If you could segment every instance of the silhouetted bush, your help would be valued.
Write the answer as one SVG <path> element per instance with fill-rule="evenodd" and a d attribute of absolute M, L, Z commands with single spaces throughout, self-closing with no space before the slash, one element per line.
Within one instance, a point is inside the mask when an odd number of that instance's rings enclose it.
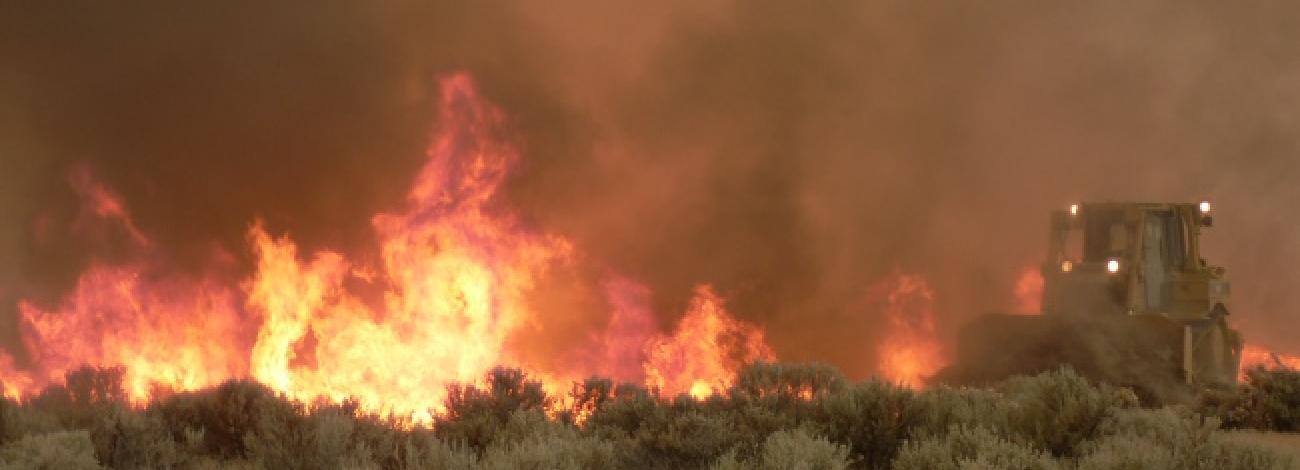
<path fill-rule="evenodd" d="M 884 468 L 892 461 L 900 446 L 911 434 L 919 420 L 921 410 L 915 394 L 910 390 L 880 381 L 873 380 L 851 386 L 837 393 L 828 394 L 816 400 L 817 414 L 813 421 L 814 425 L 832 441 L 847 444 L 850 450 L 850 458 L 867 468 Z"/>
<path fill-rule="evenodd" d="M 634 385 L 628 384 L 617 387 L 611 397 L 602 400 L 601 405 L 592 412 L 586 421 L 587 428 L 594 433 L 609 438 L 632 437 L 665 426 L 669 419 L 669 410 L 665 407 L 648 390 Z"/>
<path fill-rule="evenodd" d="M 99 417 L 110 412 L 116 406 L 127 401 L 126 393 L 122 386 L 123 382 L 124 368 L 101 368 L 84 366 L 65 374 L 65 383 L 48 387 L 28 401 L 29 405 L 51 414 L 60 425 L 68 429 L 84 429 L 92 426 Z"/>
<path fill-rule="evenodd" d="M 409 420 L 363 413 L 355 401 L 301 403 L 286 398 L 255 382 L 234 380 L 209 389 L 164 395 L 144 406 L 127 402 L 119 369 L 80 368 L 68 374 L 68 381 L 21 402 L 0 400 L 0 468 L 342 469 L 678 469 L 788 469 L 1040 468 L 1119 469 L 1135 468 L 1254 469 L 1282 468 L 1289 463 L 1266 450 L 1223 438 L 1217 420 L 1174 409 L 1142 409 L 1128 390 L 1092 384 L 1068 370 L 1012 379 L 988 389 L 937 387 L 918 392 L 876 380 L 852 384 L 828 367 L 817 365 L 756 364 L 744 369 L 727 393 L 698 400 L 686 395 L 665 397 L 642 387 L 593 378 L 574 385 L 562 405 L 546 395 L 540 385 L 516 369 L 492 369 L 481 384 L 450 387 L 445 412 L 434 417 L 434 429 L 414 426 Z M 1294 414 L 1295 373 L 1255 372 L 1241 390 L 1209 410 L 1229 410 L 1240 424 L 1284 428 Z"/>
<path fill-rule="evenodd" d="M 1300 371 L 1283 368 L 1266 369 L 1260 366 L 1245 370 L 1246 380 L 1234 391 L 1202 394 L 1201 407 L 1205 412 L 1221 419 L 1226 428 L 1244 428 L 1288 432 L 1300 432 Z"/>
<path fill-rule="evenodd" d="M 434 427 L 437 437 L 450 442 L 462 442 L 480 452 L 495 440 L 498 433 L 516 412 L 531 412 L 542 413 L 551 402 L 545 393 L 540 382 L 528 380 L 526 374 L 517 369 L 495 368 L 486 373 L 485 388 L 472 385 L 454 385 L 449 388 L 445 414 L 436 418 Z"/>
<path fill-rule="evenodd" d="M 302 404 L 285 399 L 259 383 L 246 380 L 232 380 L 213 389 L 173 395 L 153 405 L 152 409 L 159 413 L 176 441 L 184 438 L 187 432 L 202 430 L 202 446 L 205 451 L 220 458 L 241 458 L 273 468 L 305 468 L 303 456 L 310 450 L 309 434 L 305 431 L 305 410 Z"/>
<path fill-rule="evenodd" d="M 569 394 L 570 403 L 568 411 L 574 416 L 584 419 L 592 415 L 595 411 L 615 397 L 616 388 L 611 380 L 598 377 L 593 377 L 574 384 Z"/>
<path fill-rule="evenodd" d="M 744 367 L 737 375 L 735 382 L 730 391 L 731 396 L 738 399 L 753 400 L 774 399 L 784 401 L 805 401 L 812 398 L 841 391 L 850 384 L 835 368 L 820 364 L 786 364 L 758 362 Z"/>
<path fill-rule="evenodd" d="M 108 409 L 90 428 L 90 434 L 99 462 L 111 468 L 174 468 L 185 462 L 185 458 L 202 453 L 201 430 L 181 436 L 180 442 L 174 438 L 158 413 L 151 411 L 135 411 L 119 403 Z"/>

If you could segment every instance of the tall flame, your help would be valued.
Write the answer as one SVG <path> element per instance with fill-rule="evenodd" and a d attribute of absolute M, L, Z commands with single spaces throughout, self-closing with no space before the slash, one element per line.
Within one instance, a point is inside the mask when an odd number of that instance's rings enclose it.
<path fill-rule="evenodd" d="M 771 361 L 776 357 L 765 342 L 762 330 L 731 318 L 724 309 L 724 303 L 709 286 L 698 286 L 684 317 L 673 335 L 654 338 L 646 346 L 647 361 L 645 365 L 647 384 L 669 395 L 688 393 L 698 399 L 727 390 L 740 365 L 760 360 Z"/>
<path fill-rule="evenodd" d="M 879 347 L 880 374 L 888 381 L 912 388 L 924 386 L 926 379 L 934 374 L 946 364 L 942 346 L 936 334 L 936 325 L 933 307 L 935 293 L 926 281 L 920 276 L 900 273 L 893 276 L 873 290 L 885 292 L 885 312 L 889 322 L 889 331 Z"/>
<path fill-rule="evenodd" d="M 372 308 L 343 286 L 354 268 L 341 253 L 319 252 L 309 262 L 299 261 L 293 241 L 269 237 L 259 226 L 249 234 L 261 260 L 249 292 L 249 309 L 260 314 L 264 323 L 252 352 L 253 377 L 296 398 L 356 398 L 363 407 L 416 414 L 418 419 L 441 407 L 449 384 L 476 381 L 493 366 L 519 362 L 505 353 L 507 338 L 531 314 L 524 297 L 549 265 L 568 256 L 570 248 L 566 240 L 530 232 L 509 214 L 492 212 L 488 206 L 495 201 L 508 169 L 518 158 L 517 149 L 498 138 L 504 127 L 501 112 L 480 100 L 468 76 L 459 75 L 443 80 L 441 124 L 428 151 L 429 160 L 418 175 L 403 213 L 377 215 L 372 222 L 380 242 L 381 266 L 364 266 L 362 272 L 376 272 L 383 291 L 382 305 Z"/>
<path fill-rule="evenodd" d="M 482 100 L 469 77 L 461 74 L 442 79 L 439 123 L 402 210 L 375 216 L 371 221 L 378 243 L 375 261 L 325 249 L 304 255 L 288 234 L 273 234 L 259 222 L 250 227 L 246 237 L 256 261 L 254 272 L 236 286 L 226 275 L 179 276 L 162 265 L 121 199 L 81 168 L 70 178 L 92 223 L 106 222 L 131 240 L 140 260 L 116 264 L 96 262 L 82 273 L 75 288 L 52 308 L 26 300 L 19 302 L 21 334 L 30 364 L 19 368 L 13 358 L 0 351 L 0 381 L 7 396 L 32 394 L 80 365 L 123 366 L 129 397 L 138 402 L 147 399 L 156 387 L 187 390 L 210 386 L 230 378 L 251 377 L 297 400 L 354 398 L 367 411 L 391 413 L 425 423 L 442 408 L 449 384 L 478 382 L 494 366 L 527 367 L 530 359 L 512 348 L 512 336 L 525 330 L 522 326 L 545 319 L 527 300 L 547 271 L 570 264 L 574 249 L 565 238 L 533 231 L 504 208 L 499 194 L 508 172 L 520 158 L 501 111 Z M 671 335 L 658 334 L 649 304 L 649 289 L 633 280 L 613 276 L 603 284 L 611 309 L 608 327 L 572 351 L 592 359 L 532 373 L 551 391 L 565 390 L 567 382 L 591 373 L 646 383 L 669 394 L 690 393 L 701 396 L 725 389 L 743 362 L 775 359 L 760 328 L 729 317 L 720 298 L 707 285 L 698 288 L 685 316 Z"/>

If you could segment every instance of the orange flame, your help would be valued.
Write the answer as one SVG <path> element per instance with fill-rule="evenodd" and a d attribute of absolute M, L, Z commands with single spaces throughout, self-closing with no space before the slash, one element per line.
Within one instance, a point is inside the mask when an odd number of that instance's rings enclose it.
<path fill-rule="evenodd" d="M 228 378 L 246 375 L 247 363 L 239 349 L 248 327 L 239 313 L 237 292 L 208 277 L 167 276 L 159 274 L 153 265 L 143 262 L 111 265 L 94 262 L 81 274 L 75 287 L 54 308 L 43 308 L 28 300 L 20 300 L 18 321 L 23 344 L 34 367 L 29 370 L 19 370 L 10 356 L 0 353 L 0 377 L 5 383 L 5 394 L 15 398 L 62 379 L 66 372 L 85 364 L 126 366 L 124 382 L 129 399 L 138 402 L 146 400 L 155 386 L 176 389 L 190 389 L 213 385 Z M 69 181 L 85 208 L 76 226 L 107 223 L 125 232 L 138 249 L 148 250 L 148 240 L 136 227 L 118 196 L 91 177 L 89 170 L 80 167 L 73 170 Z"/>
<path fill-rule="evenodd" d="M 492 366 L 528 366 L 509 340 L 527 323 L 544 318 L 529 306 L 528 295 L 551 268 L 568 263 L 574 251 L 566 239 L 533 231 L 496 205 L 506 176 L 520 154 L 506 138 L 506 121 L 500 110 L 481 100 L 468 75 L 453 75 L 441 81 L 440 122 L 402 211 L 377 215 L 371 220 L 378 242 L 376 263 L 359 262 L 342 253 L 325 250 L 304 256 L 289 235 L 273 235 L 260 223 L 252 224 L 247 239 L 257 260 L 254 272 L 237 287 L 222 275 L 175 276 L 153 263 L 94 264 L 81 274 L 77 286 L 51 309 L 26 300 L 20 302 L 21 334 L 31 365 L 20 369 L 11 357 L 0 352 L 0 379 L 7 397 L 32 394 L 79 365 L 124 366 L 129 396 L 139 403 L 157 386 L 183 391 L 211 386 L 229 378 L 251 377 L 294 399 L 354 399 L 367 411 L 390 413 L 424 423 L 442 409 L 449 384 L 479 382 Z M 743 362 L 774 359 L 759 328 L 731 318 L 709 286 L 700 287 L 673 335 L 655 333 L 648 288 L 617 276 L 604 284 L 612 311 L 607 328 L 588 345 L 590 360 L 559 370 L 532 371 L 552 392 L 566 389 L 565 382 L 591 373 L 644 382 L 669 394 L 686 393 L 701 396 L 725 390 Z M 91 217 L 121 226 L 144 256 L 150 248 L 120 198 L 80 170 L 71 179 Z"/>
<path fill-rule="evenodd" d="M 428 150 L 429 161 L 416 178 L 405 213 L 377 215 L 372 221 L 381 245 L 382 265 L 361 272 L 376 272 L 383 288 L 383 305 L 371 308 L 343 287 L 353 268 L 343 255 L 330 252 L 317 253 L 310 262 L 299 262 L 294 244 L 286 238 L 273 239 L 257 226 L 250 234 L 261 260 L 249 291 L 249 309 L 260 314 L 264 323 L 252 352 L 252 376 L 276 389 L 303 400 L 323 396 L 338 400 L 354 396 L 364 408 L 415 416 L 419 422 L 441 407 L 449 384 L 476 382 L 494 365 L 519 363 L 504 351 L 508 337 L 530 315 L 524 296 L 550 264 L 569 255 L 567 241 L 529 232 L 510 216 L 491 212 L 486 205 L 494 201 L 507 172 L 518 157 L 517 150 L 497 137 L 504 125 L 500 111 L 480 101 L 468 76 L 459 75 L 443 80 L 441 126 Z"/>
<path fill-rule="evenodd" d="M 1031 266 L 1024 269 L 1018 277 L 1014 288 L 1015 308 L 1016 313 L 1028 315 L 1035 315 L 1040 313 L 1044 281 L 1041 271 L 1036 267 Z"/>
<path fill-rule="evenodd" d="M 924 386 L 926 380 L 946 364 L 942 346 L 936 336 L 936 326 L 933 308 L 934 292 L 923 278 L 915 275 L 897 274 L 873 290 L 886 292 L 885 312 L 890 322 L 890 330 L 879 347 L 880 373 L 887 380 L 911 388 Z"/>
<path fill-rule="evenodd" d="M 1256 366 L 1270 368 L 1282 367 L 1300 371 L 1300 356 L 1277 353 L 1260 346 L 1251 344 L 1246 344 L 1242 349 L 1241 372 L 1240 379 L 1244 380 L 1246 376 L 1244 372 Z"/>
<path fill-rule="evenodd" d="M 723 392 L 730 386 L 736 372 L 743 364 L 760 360 L 771 361 L 776 357 L 765 342 L 763 331 L 754 326 L 731 318 L 725 310 L 723 302 L 708 285 L 698 287 L 685 315 L 672 336 L 662 336 L 652 339 L 646 346 L 647 361 L 645 367 L 647 384 L 670 396 L 687 393 L 698 399 Z"/>
<path fill-rule="evenodd" d="M 93 266 L 81 276 L 75 289 L 56 310 L 45 311 L 26 301 L 19 304 L 24 343 L 34 362 L 43 366 L 34 384 L 46 384 L 59 379 L 68 371 L 84 363 L 123 365 L 127 367 L 125 382 L 129 396 L 138 401 L 147 398 L 153 384 L 163 384 L 179 389 L 190 389 L 213 385 L 227 378 L 241 376 L 245 371 L 245 363 L 235 348 L 243 325 L 235 314 L 235 298 L 232 292 L 212 282 L 146 279 L 142 268 Z"/>

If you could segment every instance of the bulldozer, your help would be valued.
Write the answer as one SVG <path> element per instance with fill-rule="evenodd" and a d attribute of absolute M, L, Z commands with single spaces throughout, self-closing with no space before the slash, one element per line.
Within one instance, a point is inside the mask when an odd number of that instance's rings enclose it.
<path fill-rule="evenodd" d="M 1237 383 L 1243 340 L 1228 324 L 1230 285 L 1223 267 L 1210 265 L 1200 256 L 1201 231 L 1213 226 L 1212 205 L 1207 201 L 1195 203 L 1128 203 L 1106 202 L 1074 204 L 1051 213 L 1047 255 L 1040 267 L 1043 281 L 1040 315 L 984 315 L 959 332 L 955 362 L 936 376 L 939 382 L 970 384 L 992 382 L 1012 375 L 1038 372 L 1065 365 L 1092 379 L 1128 386 L 1152 401 L 1168 401 L 1175 395 L 1200 388 L 1226 387 Z"/>

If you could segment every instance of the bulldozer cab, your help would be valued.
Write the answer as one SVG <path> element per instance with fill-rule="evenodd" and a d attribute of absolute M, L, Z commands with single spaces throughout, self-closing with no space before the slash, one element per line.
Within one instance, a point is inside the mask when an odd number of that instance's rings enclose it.
<path fill-rule="evenodd" d="M 1124 203 L 1105 202 L 1076 204 L 1051 212 L 1048 251 L 1041 266 L 1043 280 L 1042 315 L 983 314 L 964 325 L 957 336 L 956 360 L 935 375 L 938 384 L 985 384 L 1019 374 L 1031 374 L 1066 366 L 1091 379 L 1133 388 L 1141 398 L 1158 404 L 1174 401 L 1199 388 L 1232 387 L 1237 381 L 1242 346 L 1241 337 L 1227 324 L 1229 285 L 1223 268 L 1207 264 L 1201 257 L 1200 236 L 1213 222 L 1210 203 Z"/>
<path fill-rule="evenodd" d="M 1209 203 L 1186 204 L 1098 203 L 1073 205 L 1067 210 L 1053 212 L 1047 261 L 1043 267 L 1045 286 L 1043 302 L 1044 313 L 1081 314 L 1154 314 L 1183 319 L 1205 318 L 1217 312 L 1226 314 L 1228 284 L 1221 268 L 1208 266 L 1200 256 L 1199 239 L 1202 228 L 1212 226 Z"/>
<path fill-rule="evenodd" d="M 1099 203 L 1077 204 L 1052 213 L 1048 255 L 1042 267 L 1044 282 L 1042 305 L 1044 315 L 1093 315 L 1159 317 L 1183 328 L 1182 360 L 1187 380 L 1234 382 L 1240 353 L 1240 341 L 1226 323 L 1229 284 L 1222 268 L 1209 265 L 1201 258 L 1199 240 L 1203 229 L 1213 225 L 1210 203 Z"/>

